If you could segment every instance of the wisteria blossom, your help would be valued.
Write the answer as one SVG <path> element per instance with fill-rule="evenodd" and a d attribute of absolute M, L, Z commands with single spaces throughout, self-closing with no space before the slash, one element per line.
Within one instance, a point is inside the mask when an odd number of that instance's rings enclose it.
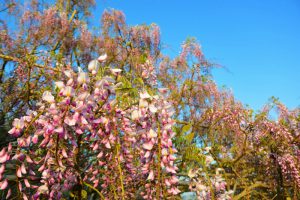
<path fill-rule="evenodd" d="M 5 148 L 1 151 L 0 163 L 1 189 L 6 189 L 8 185 L 8 180 L 1 177 L 5 174 L 5 164 L 14 161 L 16 165 L 16 175 L 19 179 L 19 185 L 18 190 L 27 198 L 39 199 L 46 196 L 51 199 L 59 199 L 63 197 L 65 192 L 71 190 L 75 192 L 74 187 L 78 185 L 90 187 L 106 197 L 111 199 L 115 195 L 134 198 L 136 192 L 124 188 L 133 188 L 136 183 L 144 181 L 148 182 L 145 186 L 140 184 L 141 195 L 148 199 L 154 198 L 156 196 L 163 197 L 165 191 L 172 195 L 176 195 L 179 191 L 176 185 L 177 181 L 176 174 L 177 167 L 174 163 L 176 150 L 171 141 L 174 134 L 171 128 L 174 123 L 172 119 L 172 106 L 159 94 L 151 96 L 146 91 L 142 91 L 136 98 L 141 104 L 123 110 L 116 101 L 117 95 L 116 91 L 120 85 L 115 78 L 121 70 L 115 69 L 111 71 L 111 75 L 98 78 L 89 75 L 94 75 L 93 70 L 89 73 L 79 68 L 78 72 L 66 71 L 63 81 L 54 82 L 58 92 L 53 94 L 49 91 L 45 91 L 42 96 L 42 101 L 36 111 L 31 111 L 25 116 L 20 119 L 15 119 L 13 127 L 8 133 L 18 136 L 22 134 L 18 139 L 17 153 L 13 155 L 12 151 Z M 115 193 L 111 191 L 113 184 L 116 189 Z M 150 184 L 159 189 L 150 189 Z M 31 188 L 31 192 L 27 192 L 26 188 Z M 150 110 L 148 104 L 152 105 Z"/>
<path fill-rule="evenodd" d="M 189 37 L 182 44 L 179 54 L 167 55 L 165 42 L 161 41 L 159 28 L 156 24 L 128 25 L 125 16 L 120 10 L 108 9 L 103 12 L 99 25 L 91 28 L 89 21 L 93 11 L 92 6 L 100 2 L 92 0 L 60 1 L 38 1 L 34 0 L 20 1 L 8 0 L 1 2 L 1 15 L 0 31 L 0 195 L 2 199 L 156 199 L 184 199 L 189 198 L 210 200 L 249 199 L 300 199 L 300 108 L 290 109 L 273 96 L 261 110 L 254 110 L 238 101 L 231 90 L 221 87 L 214 82 L 212 70 L 216 67 L 220 67 L 223 63 L 215 64 L 207 60 L 197 39 Z"/>

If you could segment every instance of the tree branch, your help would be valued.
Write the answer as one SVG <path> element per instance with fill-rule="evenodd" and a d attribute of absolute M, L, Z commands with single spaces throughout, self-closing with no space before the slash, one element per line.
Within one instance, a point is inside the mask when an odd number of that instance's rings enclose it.
<path fill-rule="evenodd" d="M 269 186 L 265 184 L 260 182 L 257 182 L 253 184 L 248 187 L 247 187 L 239 194 L 233 197 L 233 200 L 238 200 L 251 193 L 252 193 L 252 190 L 256 188 L 262 187 L 267 188 L 269 188 Z"/>
<path fill-rule="evenodd" d="M 21 63 L 21 60 L 15 57 L 5 55 L 1 54 L 0 53 L 0 58 L 1 58 L 5 61 L 13 61 L 19 63 Z M 35 63 L 31 65 L 33 65 L 33 66 L 38 68 L 50 70 L 57 72 L 59 72 L 61 71 L 55 68 L 47 67 L 42 65 L 36 64 Z"/>
<path fill-rule="evenodd" d="M 3 83 L 2 79 L 3 77 L 6 65 L 8 62 L 7 60 L 4 60 L 2 66 L 0 73 L 0 84 Z"/>
<path fill-rule="evenodd" d="M 1 12 L 3 12 L 7 10 L 16 5 L 15 3 L 10 3 L 7 7 L 1 10 L 0 11 Z"/>

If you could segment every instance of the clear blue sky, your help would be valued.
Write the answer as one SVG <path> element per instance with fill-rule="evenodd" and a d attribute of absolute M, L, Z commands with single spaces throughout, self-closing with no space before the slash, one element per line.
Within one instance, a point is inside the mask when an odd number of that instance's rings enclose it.
<path fill-rule="evenodd" d="M 257 110 L 265 104 L 271 96 L 277 97 L 290 108 L 294 108 L 300 105 L 300 0 L 294 0 L 211 0 L 118 0 L 98 0 L 96 12 L 94 16 L 97 21 L 104 8 L 113 8 L 121 10 L 125 13 L 127 22 L 132 25 L 144 23 L 148 24 L 155 23 L 159 25 L 161 30 L 163 43 L 169 46 L 168 52 L 175 55 L 179 52 L 180 44 L 189 36 L 193 36 L 198 39 L 207 58 L 225 67 L 226 69 L 215 69 L 213 73 L 216 81 L 220 86 L 224 85 L 232 89 L 237 99 Z"/>

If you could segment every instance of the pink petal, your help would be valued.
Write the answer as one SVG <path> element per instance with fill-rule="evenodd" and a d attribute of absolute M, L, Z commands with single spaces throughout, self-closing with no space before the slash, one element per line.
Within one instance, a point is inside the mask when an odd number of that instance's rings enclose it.
<path fill-rule="evenodd" d="M 134 121 L 139 119 L 139 112 L 136 110 L 134 110 L 131 114 L 132 121 L 133 119 Z"/>
<path fill-rule="evenodd" d="M 20 181 L 18 185 L 19 191 L 22 191 L 22 185 Z"/>
<path fill-rule="evenodd" d="M 177 151 L 176 148 L 172 148 L 172 152 L 175 153 L 179 152 Z"/>
<path fill-rule="evenodd" d="M 26 146 L 28 147 L 30 144 L 31 140 L 31 136 L 29 136 L 26 140 Z"/>
<path fill-rule="evenodd" d="M 9 134 L 14 135 L 17 131 L 18 130 L 14 127 L 8 131 Z"/>
<path fill-rule="evenodd" d="M 156 113 L 158 109 L 152 104 L 150 104 L 149 107 L 150 112 L 152 113 Z"/>
<path fill-rule="evenodd" d="M 156 138 L 157 137 L 157 133 L 152 129 L 150 129 L 149 133 L 149 137 L 152 138 Z"/>
<path fill-rule="evenodd" d="M 38 190 L 39 193 L 44 194 L 49 192 L 49 189 L 47 185 L 43 185 L 39 187 Z"/>
<path fill-rule="evenodd" d="M 0 170 L 0 175 L 1 173 L 2 175 L 5 170 L 5 165 L 3 165 L 5 164 L 1 165 Z"/>
<path fill-rule="evenodd" d="M 6 153 L 6 149 L 4 148 L 3 148 L 0 153 L 0 157 L 1 157 Z"/>
<path fill-rule="evenodd" d="M 165 164 L 167 164 L 169 162 L 166 156 L 163 156 L 162 162 Z"/>
<path fill-rule="evenodd" d="M 82 134 L 84 132 L 79 128 L 78 128 L 75 130 L 77 134 Z"/>
<path fill-rule="evenodd" d="M 13 144 L 9 143 L 8 147 L 8 151 L 9 153 L 12 149 L 12 145 Z"/>
<path fill-rule="evenodd" d="M 79 118 L 80 114 L 77 112 L 75 112 L 74 116 L 73 114 L 73 119 L 78 120 L 79 120 Z"/>
<path fill-rule="evenodd" d="M 166 94 L 167 93 L 169 89 L 167 88 L 158 88 L 158 91 L 163 94 Z"/>
<path fill-rule="evenodd" d="M 38 170 L 40 172 L 44 170 L 45 166 L 46 165 L 42 165 Z"/>
<path fill-rule="evenodd" d="M 35 185 L 31 185 L 31 188 L 36 189 L 39 187 Z"/>
<path fill-rule="evenodd" d="M 17 177 L 22 177 L 22 175 L 21 168 L 19 166 L 16 173 Z"/>
<path fill-rule="evenodd" d="M 146 158 L 148 158 L 150 155 L 150 151 L 147 151 L 145 155 L 143 156 Z"/>
<path fill-rule="evenodd" d="M 9 159 L 9 155 L 6 154 L 1 157 L 0 158 L 0 163 L 4 163 Z"/>
<path fill-rule="evenodd" d="M 30 184 L 28 180 L 29 179 L 24 179 L 24 184 L 25 182 L 26 187 L 30 188 Z"/>
<path fill-rule="evenodd" d="M 64 166 L 61 159 L 59 159 L 58 162 L 59 166 L 63 168 Z"/>
<path fill-rule="evenodd" d="M 46 179 L 51 176 L 47 176 L 49 175 L 48 170 L 46 170 L 42 172 L 42 178 L 44 179 Z"/>
<path fill-rule="evenodd" d="M 101 158 L 103 156 L 103 152 L 101 151 L 97 156 L 97 158 Z"/>
<path fill-rule="evenodd" d="M 143 148 L 147 150 L 151 150 L 153 147 L 153 143 L 149 142 L 148 143 L 144 143 L 143 146 Z"/>
<path fill-rule="evenodd" d="M 167 166 L 166 169 L 166 171 L 171 173 L 175 174 L 176 172 L 174 167 L 171 167 Z"/>
<path fill-rule="evenodd" d="M 58 127 L 58 128 L 54 130 L 55 132 L 59 133 L 63 133 L 64 131 L 63 127 Z"/>
<path fill-rule="evenodd" d="M 42 98 L 45 102 L 46 101 L 50 103 L 53 103 L 54 101 L 54 96 L 50 93 L 52 92 L 46 91 L 45 91 L 42 96 Z"/>
<path fill-rule="evenodd" d="M 108 142 L 106 142 L 105 145 L 106 148 L 110 149 L 111 147 L 110 143 Z"/>
<path fill-rule="evenodd" d="M 38 135 L 34 135 L 32 139 L 32 142 L 35 144 L 37 144 L 38 140 Z"/>
<path fill-rule="evenodd" d="M 59 82 L 55 82 L 55 86 L 60 89 L 66 86 L 64 84 L 62 81 L 57 81 Z"/>
<path fill-rule="evenodd" d="M 111 72 L 114 73 L 112 74 L 116 76 L 121 72 L 123 71 L 120 69 L 114 68 L 116 69 L 111 69 Z"/>
<path fill-rule="evenodd" d="M 101 123 L 102 119 L 101 121 L 101 118 L 100 118 L 93 120 L 93 123 L 97 124 Z"/>
<path fill-rule="evenodd" d="M 7 200 L 11 195 L 11 189 L 9 189 L 7 193 L 6 198 Z"/>
<path fill-rule="evenodd" d="M 94 185 L 92 186 L 97 187 L 99 183 L 99 182 L 98 178 L 97 180 L 93 181 L 94 183 Z"/>
<path fill-rule="evenodd" d="M 107 58 L 107 54 L 106 53 L 98 57 L 98 61 L 100 62 L 104 62 Z"/>
<path fill-rule="evenodd" d="M 8 187 L 8 182 L 6 178 L 3 182 L 0 182 L 0 189 L 2 190 L 6 189 L 7 185 Z"/>
<path fill-rule="evenodd" d="M 170 161 L 173 161 L 177 158 L 173 155 L 170 155 L 169 158 Z"/>
<path fill-rule="evenodd" d="M 93 148 L 93 152 L 94 151 L 98 149 L 98 143 L 96 143 Z"/>
<path fill-rule="evenodd" d="M 152 97 L 147 93 L 149 92 L 146 91 L 142 92 L 144 93 L 140 93 L 140 98 L 143 99 L 147 99 Z"/>
<path fill-rule="evenodd" d="M 23 128 L 25 124 L 24 123 L 24 119 L 22 118 L 20 119 L 16 118 L 15 120 L 14 118 L 13 125 L 16 129 L 23 129 Z"/>
<path fill-rule="evenodd" d="M 65 149 L 62 149 L 62 153 L 63 157 L 68 158 L 68 156 Z"/>
<path fill-rule="evenodd" d="M 32 159 L 27 155 L 26 157 L 26 161 L 29 163 L 33 163 Z"/>
<path fill-rule="evenodd" d="M 86 119 L 82 116 L 81 117 L 81 123 L 87 125 L 88 123 Z"/>
<path fill-rule="evenodd" d="M 35 172 L 30 169 L 29 172 L 29 174 L 35 176 L 36 175 Z"/>
<path fill-rule="evenodd" d="M 74 119 L 67 118 L 63 121 L 70 126 L 72 126 L 76 125 L 76 120 Z"/>
<path fill-rule="evenodd" d="M 171 193 L 174 195 L 176 195 L 181 192 L 180 191 L 178 188 L 173 188 L 175 187 L 171 188 Z"/>
<path fill-rule="evenodd" d="M 171 147 L 172 147 L 172 140 L 170 139 L 168 139 L 168 146 Z"/>
<path fill-rule="evenodd" d="M 39 147 L 44 147 L 49 141 L 49 137 L 47 137 L 40 143 Z"/>
<path fill-rule="evenodd" d="M 147 180 L 154 180 L 154 174 L 153 170 L 151 170 L 148 176 Z"/>
<path fill-rule="evenodd" d="M 172 176 L 171 180 L 169 181 L 173 184 L 176 184 L 179 180 L 176 176 Z"/>
<path fill-rule="evenodd" d="M 168 149 L 164 148 L 162 150 L 162 154 L 163 156 L 167 156 L 168 154 Z"/>
<path fill-rule="evenodd" d="M 171 184 L 168 179 L 165 179 L 165 183 L 168 187 L 172 185 Z"/>
<path fill-rule="evenodd" d="M 24 175 L 25 174 L 27 173 L 24 163 L 22 163 L 21 167 L 21 171 Z"/>
<path fill-rule="evenodd" d="M 24 192 L 23 194 L 23 198 L 24 200 L 28 200 L 28 198 Z"/>

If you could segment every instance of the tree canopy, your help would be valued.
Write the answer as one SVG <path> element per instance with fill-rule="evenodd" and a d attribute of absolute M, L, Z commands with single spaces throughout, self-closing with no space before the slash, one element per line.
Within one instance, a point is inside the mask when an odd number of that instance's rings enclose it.
<path fill-rule="evenodd" d="M 189 38 L 183 42 L 178 56 L 172 58 L 162 53 L 159 27 L 155 24 L 131 26 L 127 25 L 124 14 L 120 11 L 111 9 L 104 11 L 99 27 L 94 30 L 88 22 L 92 8 L 96 3 L 92 0 L 58 0 L 51 3 L 33 0 L 26 3 L 10 0 L 0 5 L 0 11 L 15 21 L 15 25 L 10 24 L 4 19 L 0 19 L 0 131 L 1 135 L 0 168 L 0 194 L 3 199 L 182 199 L 189 192 L 199 199 L 300 199 L 300 114 L 299 109 L 290 110 L 274 98 L 258 113 L 236 100 L 231 92 L 225 89 L 219 89 L 213 79 L 211 71 L 216 66 L 204 57 L 196 38 Z M 279 114 L 276 120 L 269 117 L 273 109 Z"/>

